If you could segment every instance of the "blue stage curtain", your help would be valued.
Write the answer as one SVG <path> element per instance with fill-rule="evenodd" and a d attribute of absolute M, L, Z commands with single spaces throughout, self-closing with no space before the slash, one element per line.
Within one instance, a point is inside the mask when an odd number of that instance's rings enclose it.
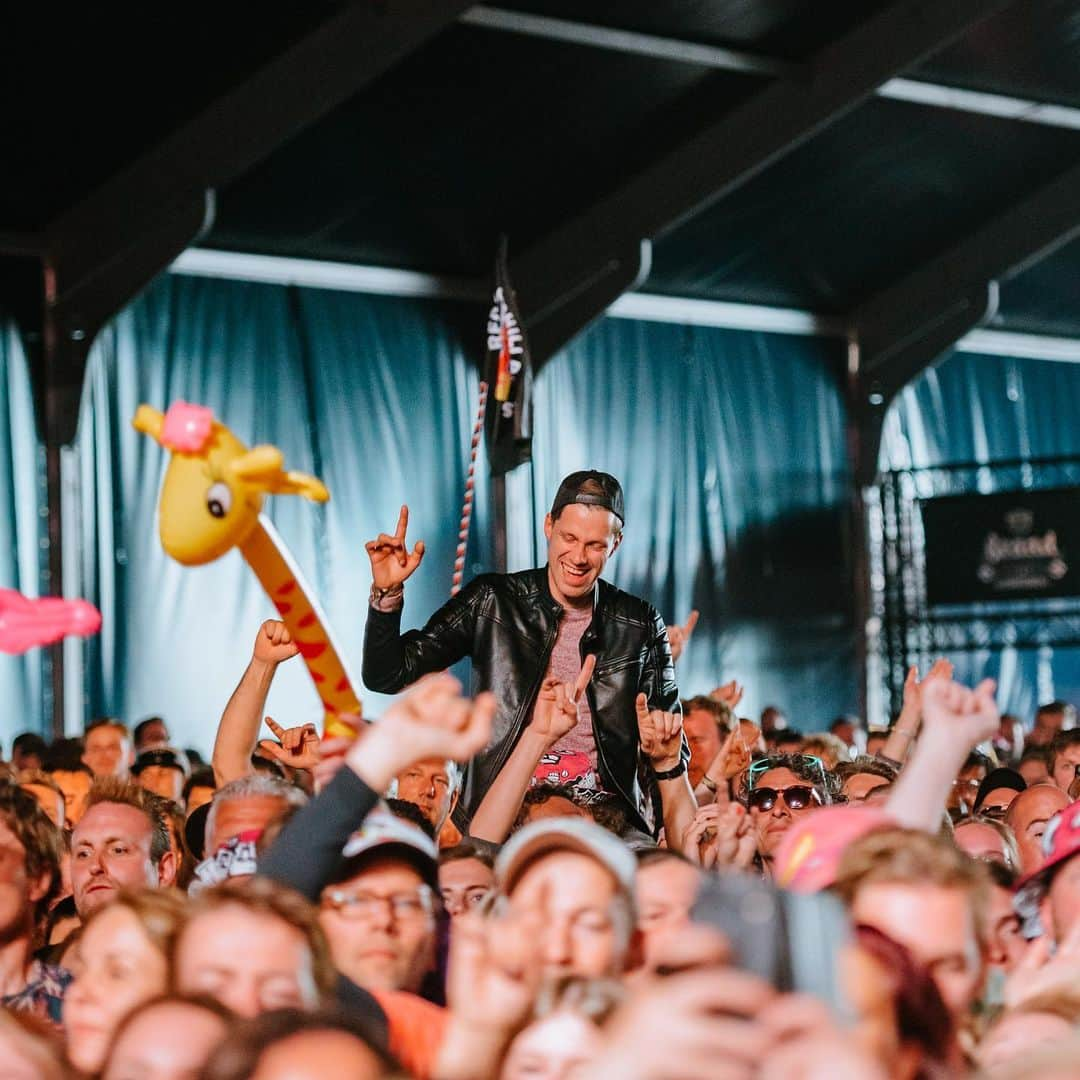
<path fill-rule="evenodd" d="M 510 550 L 515 569 L 544 559 L 543 516 L 562 476 L 579 468 L 596 468 L 613 473 L 624 484 L 628 514 L 624 542 L 608 567 L 613 583 L 653 602 L 668 621 L 684 621 L 692 607 L 701 610 L 701 621 L 677 672 L 683 695 L 706 692 L 733 677 L 748 687 L 740 713 L 755 716 L 766 704 L 781 704 L 801 730 L 820 730 L 839 713 L 857 707 L 853 636 L 841 536 L 847 478 L 842 401 L 834 372 L 842 359 L 838 345 L 811 339 L 607 318 L 595 324 L 541 370 L 536 380 L 534 461 L 511 476 Z"/>
<path fill-rule="evenodd" d="M 1017 488 L 1016 469 L 1003 476 L 992 468 L 997 461 L 1080 455 L 1080 429 L 1075 421 L 1080 409 L 1080 365 L 1043 360 L 956 353 L 925 372 L 899 395 L 886 417 L 881 460 L 882 468 L 905 468 L 957 463 L 979 463 L 988 466 L 977 473 L 978 490 L 986 493 Z M 997 678 L 999 706 L 1030 721 L 1038 704 L 1060 697 L 1080 704 L 1080 648 L 1032 648 L 950 654 L 960 680 L 972 684 L 985 677 Z"/>
<path fill-rule="evenodd" d="M 0 587 L 14 589 L 28 596 L 39 596 L 42 568 L 47 554 L 38 543 L 47 537 L 40 511 L 42 505 L 43 463 L 37 442 L 32 395 L 23 349 L 14 323 L 0 320 L 0 494 L 5 510 L 0 516 Z M 5 758 L 9 753 L 12 738 L 24 731 L 46 732 L 43 702 L 42 651 L 36 648 L 21 656 L 0 654 L 0 738 Z"/>
<path fill-rule="evenodd" d="M 382 530 L 392 531 L 402 502 L 412 510 L 410 537 L 427 541 L 427 557 L 407 589 L 406 620 L 419 623 L 448 596 L 478 380 L 457 332 L 460 316 L 447 305 L 165 275 L 105 330 L 91 352 L 76 446 L 81 497 L 81 590 L 103 609 L 104 631 L 86 647 L 87 713 L 117 715 L 132 724 L 151 712 L 165 716 L 178 742 L 208 750 L 224 704 L 244 669 L 256 631 L 275 612 L 238 552 L 205 567 L 186 569 L 166 558 L 158 541 L 156 507 L 168 453 L 130 426 L 140 401 L 162 409 L 179 399 L 208 406 L 248 444 L 272 443 L 283 449 L 287 467 L 314 473 L 326 482 L 333 499 L 323 507 L 294 496 L 270 497 L 265 507 L 323 604 L 371 715 L 381 706 L 359 683 L 360 654 L 370 576 L 363 544 Z M 318 701 L 301 660 L 295 658 L 280 669 L 267 711 L 285 725 L 320 720 Z M 488 531 L 486 485 L 480 480 L 468 573 L 480 570 Z M 482 325 L 477 320 L 474 345 L 480 349 Z"/>

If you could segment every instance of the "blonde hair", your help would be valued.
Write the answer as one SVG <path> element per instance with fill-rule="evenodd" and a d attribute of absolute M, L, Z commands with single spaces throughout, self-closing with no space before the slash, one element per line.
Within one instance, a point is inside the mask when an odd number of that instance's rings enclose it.
<path fill-rule="evenodd" d="M 318 909 L 300 893 L 269 878 L 256 875 L 227 880 L 216 886 L 202 891 L 188 903 L 186 921 L 173 942 L 173 952 L 180 947 L 184 933 L 200 916 L 232 906 L 242 908 L 254 913 L 276 918 L 293 927 L 305 937 L 312 957 L 312 970 L 316 985 L 322 998 L 331 999 L 336 987 L 338 975 L 334 967 L 328 942 L 318 917 Z"/>
<path fill-rule="evenodd" d="M 821 758 L 826 769 L 833 770 L 839 764 L 850 759 L 849 746 L 838 737 L 830 733 L 812 733 L 804 739 L 801 749 L 801 753 Z"/>
<path fill-rule="evenodd" d="M 953 823 L 953 836 L 963 826 L 970 824 L 982 825 L 990 828 L 998 834 L 1002 840 L 1005 861 L 1004 865 L 1009 869 L 1015 872 L 1019 872 L 1021 868 L 1020 856 L 1014 831 L 1011 827 L 998 820 L 978 814 L 962 818 Z"/>
<path fill-rule="evenodd" d="M 986 942 L 988 907 L 991 881 L 986 866 L 969 857 L 946 838 L 915 830 L 899 828 L 875 831 L 850 845 L 841 857 L 834 890 L 849 907 L 864 886 L 875 884 L 902 884 L 923 887 L 927 885 L 966 891 L 969 895 L 978 942 Z"/>
<path fill-rule="evenodd" d="M 96 910 L 87 920 L 81 929 L 82 935 L 103 914 L 123 908 L 130 912 L 138 921 L 145 934 L 153 945 L 167 960 L 171 960 L 177 938 L 186 924 L 189 904 L 187 897 L 176 889 L 149 889 L 144 889 L 120 892 L 113 901 Z"/>
<path fill-rule="evenodd" d="M 171 851 L 166 810 L 166 801 L 148 791 L 132 780 L 113 776 L 102 776 L 94 780 L 86 797 L 84 815 L 95 805 L 109 803 L 129 806 L 146 815 L 151 827 L 150 860 L 156 867 L 165 853 Z"/>

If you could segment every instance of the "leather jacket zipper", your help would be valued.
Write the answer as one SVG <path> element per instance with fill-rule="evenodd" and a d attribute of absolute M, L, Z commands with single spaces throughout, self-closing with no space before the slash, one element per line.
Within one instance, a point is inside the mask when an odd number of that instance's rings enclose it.
<path fill-rule="evenodd" d="M 492 774 L 495 778 L 499 774 L 522 735 L 526 725 L 526 718 L 533 709 L 546 673 L 562 616 L 561 611 L 556 614 L 556 620 L 552 628 L 548 633 L 539 673 L 522 708 L 519 713 L 513 738 L 505 741 L 505 747 Z"/>

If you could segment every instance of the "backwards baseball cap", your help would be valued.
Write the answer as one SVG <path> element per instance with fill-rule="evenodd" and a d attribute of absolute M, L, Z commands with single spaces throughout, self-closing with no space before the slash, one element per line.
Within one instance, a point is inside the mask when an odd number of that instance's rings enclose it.
<path fill-rule="evenodd" d="M 143 751 L 136 758 L 131 770 L 132 774 L 138 776 L 146 767 L 155 766 L 178 769 L 186 778 L 190 773 L 190 767 L 185 754 L 170 748 L 160 747 Z"/>
<path fill-rule="evenodd" d="M 851 844 L 877 829 L 898 827 L 896 821 L 883 810 L 873 806 L 828 806 L 813 811 L 791 826 L 784 836 L 774 858 L 774 880 L 777 885 L 795 892 L 812 893 L 831 887 L 835 883 L 842 856 Z"/>
<path fill-rule="evenodd" d="M 365 819 L 360 829 L 353 833 L 342 852 L 343 858 L 350 861 L 360 857 L 374 854 L 400 857 L 411 865 L 429 886 L 438 893 L 438 850 L 435 842 L 417 828 L 382 807 L 376 807 Z"/>
<path fill-rule="evenodd" d="M 1014 899 L 1014 907 L 1018 914 L 1028 918 L 1035 912 L 1044 896 L 1053 872 L 1069 859 L 1080 854 L 1080 799 L 1060 811 L 1049 820 L 1042 838 L 1043 863 L 1038 869 L 1029 874 L 1018 883 Z"/>
<path fill-rule="evenodd" d="M 577 504 L 599 507 L 610 511 L 618 518 L 621 524 L 625 524 L 624 496 L 621 486 L 615 478 L 607 473 L 591 470 L 585 470 L 570 474 L 561 483 L 556 493 L 550 512 L 553 519 L 566 505 Z"/>
<path fill-rule="evenodd" d="M 496 887 L 505 895 L 511 892 L 527 868 L 541 857 L 555 852 L 566 851 L 587 855 L 598 862 L 614 876 L 622 891 L 633 897 L 636 861 L 630 849 L 615 836 L 592 821 L 576 817 L 542 819 L 522 828 L 504 845 L 495 863 Z"/>

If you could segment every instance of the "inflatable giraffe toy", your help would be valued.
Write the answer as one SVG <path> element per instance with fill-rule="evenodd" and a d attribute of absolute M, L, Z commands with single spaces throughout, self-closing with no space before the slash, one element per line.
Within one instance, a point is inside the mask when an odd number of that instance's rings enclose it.
<path fill-rule="evenodd" d="M 261 512 L 266 494 L 298 494 L 320 503 L 330 499 L 326 488 L 317 478 L 283 469 L 283 453 L 273 445 L 248 448 L 207 408 L 176 401 L 165 414 L 147 405 L 140 405 L 133 420 L 135 429 L 153 438 L 172 455 L 162 485 L 159 512 L 161 542 L 166 553 L 184 566 L 206 565 L 236 547 L 256 575 L 299 648 L 325 711 L 325 736 L 355 736 L 358 730 L 344 718 L 359 718 L 362 708 L 319 606 L 272 524 Z"/>

